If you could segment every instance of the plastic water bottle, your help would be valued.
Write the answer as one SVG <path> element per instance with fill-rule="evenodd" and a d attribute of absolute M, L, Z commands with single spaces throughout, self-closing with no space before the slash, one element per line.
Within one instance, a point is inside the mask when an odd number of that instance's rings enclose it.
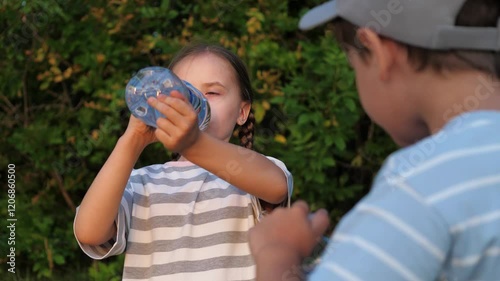
<path fill-rule="evenodd" d="M 148 97 L 157 97 L 161 94 L 168 95 L 175 90 L 181 93 L 191 104 L 198 115 L 198 125 L 201 131 L 207 128 L 210 118 L 210 108 L 208 102 L 202 93 L 188 82 L 182 80 L 167 68 L 159 67 L 147 67 L 140 70 L 136 75 L 131 78 L 126 87 L 125 93 L 126 103 L 129 109 L 133 115 L 141 120 L 146 124 L 153 127 L 157 127 L 155 122 L 159 118 L 169 118 L 147 104 Z"/>

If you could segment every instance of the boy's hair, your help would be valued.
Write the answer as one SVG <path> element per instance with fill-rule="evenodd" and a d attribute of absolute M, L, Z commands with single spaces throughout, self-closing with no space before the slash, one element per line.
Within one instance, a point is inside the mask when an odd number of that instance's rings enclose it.
<path fill-rule="evenodd" d="M 233 68 L 240 90 L 242 100 L 247 101 L 251 104 L 253 100 L 253 91 L 251 85 L 250 78 L 246 67 L 244 63 L 237 55 L 223 47 L 218 45 L 203 43 L 193 43 L 182 48 L 175 56 L 169 64 L 169 69 L 173 69 L 179 62 L 188 57 L 208 53 L 213 54 L 229 62 Z M 245 123 L 238 128 L 238 133 L 241 146 L 249 149 L 253 149 L 253 141 L 255 118 L 252 108 Z"/>
<path fill-rule="evenodd" d="M 430 67 L 432 69 L 439 72 L 444 71 L 469 70 L 476 70 L 484 72 L 495 77 L 500 78 L 500 52 L 488 51 L 464 50 L 434 50 L 413 46 L 400 42 L 397 43 L 407 48 L 410 63 L 414 66 L 417 71 L 421 71 Z M 496 27 L 498 23 L 500 15 L 500 1 L 496 0 L 467 0 L 462 7 L 454 23 L 458 26 L 481 27 Z M 357 29 L 360 27 L 340 18 L 334 21 L 334 32 L 337 40 L 341 46 L 355 49 L 364 59 L 369 54 L 369 50 L 363 47 L 359 42 L 356 35 Z"/>

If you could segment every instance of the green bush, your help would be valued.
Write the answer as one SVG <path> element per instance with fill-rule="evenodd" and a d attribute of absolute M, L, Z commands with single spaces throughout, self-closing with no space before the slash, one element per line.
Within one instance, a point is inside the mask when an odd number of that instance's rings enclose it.
<path fill-rule="evenodd" d="M 110 280 L 119 279 L 124 258 L 115 258 L 102 262 L 93 262 L 80 251 L 73 235 L 72 225 L 75 209 L 126 126 L 129 116 L 123 97 L 126 82 L 140 68 L 152 65 L 167 65 L 175 52 L 188 42 L 200 40 L 221 44 L 239 54 L 248 65 L 256 94 L 254 105 L 257 120 L 256 149 L 262 153 L 282 159 L 294 175 L 295 185 L 294 199 L 304 199 L 315 209 L 323 207 L 328 209 L 334 223 L 366 193 L 373 177 L 385 156 L 395 148 L 387 136 L 364 115 L 358 101 L 353 73 L 331 33 L 331 27 L 327 25 L 308 32 L 301 32 L 297 28 L 299 18 L 306 10 L 323 1 L 284 1 L 280 0 L 252 1 L 243 0 L 198 2 L 129 0 L 95 1 L 34 0 L 30 1 L 2 1 L 0 17 L 2 42 L 0 88 L 0 167 L 4 172 L 10 162 L 16 165 L 16 274 L 6 275 L 13 280 Z M 157 144 L 146 148 L 136 167 L 168 161 L 170 154 Z M 0 235 L 2 253 L 1 262 L 6 263 L 8 232 Z M 7 207 L 1 207 L 0 216 L 7 218 Z M 1 202 L 7 202 L 7 191 L 0 194 Z M 0 272 L 4 277 L 8 266 L 1 266 Z M 6 173 L 1 173 L 2 182 L 7 182 Z"/>

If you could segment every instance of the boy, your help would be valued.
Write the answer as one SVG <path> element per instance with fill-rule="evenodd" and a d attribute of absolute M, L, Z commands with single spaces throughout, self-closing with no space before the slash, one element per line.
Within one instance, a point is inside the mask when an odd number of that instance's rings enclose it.
<path fill-rule="evenodd" d="M 406 147 L 389 156 L 374 182 L 371 191 L 339 223 L 320 263 L 310 275 L 308 280 L 367 280 L 384 281 L 407 280 L 500 280 L 500 2 L 496 0 L 336 0 L 324 4 L 312 10 L 301 19 L 300 28 L 308 29 L 332 20 L 338 41 L 344 46 L 355 73 L 361 103 L 369 116 L 390 134 L 397 144 Z M 328 226 L 328 217 L 324 209 L 309 217 L 305 202 L 297 202 L 292 208 L 276 210 L 250 231 L 251 248 L 257 264 L 258 280 L 298 280 L 301 259 L 309 255 L 316 241 Z"/>

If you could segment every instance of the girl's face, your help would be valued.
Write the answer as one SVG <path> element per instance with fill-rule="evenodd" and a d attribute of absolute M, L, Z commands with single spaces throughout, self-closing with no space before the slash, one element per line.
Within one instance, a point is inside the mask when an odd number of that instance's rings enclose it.
<path fill-rule="evenodd" d="M 209 102 L 211 110 L 211 119 L 208 128 L 204 131 L 212 136 L 220 140 L 229 141 L 234 129 L 236 123 L 243 124 L 247 119 L 250 109 L 250 102 L 241 100 L 241 92 L 235 72 L 230 63 L 216 55 L 209 53 L 203 53 L 186 57 L 174 66 L 172 70 L 180 79 L 187 81 L 203 93 Z"/>

